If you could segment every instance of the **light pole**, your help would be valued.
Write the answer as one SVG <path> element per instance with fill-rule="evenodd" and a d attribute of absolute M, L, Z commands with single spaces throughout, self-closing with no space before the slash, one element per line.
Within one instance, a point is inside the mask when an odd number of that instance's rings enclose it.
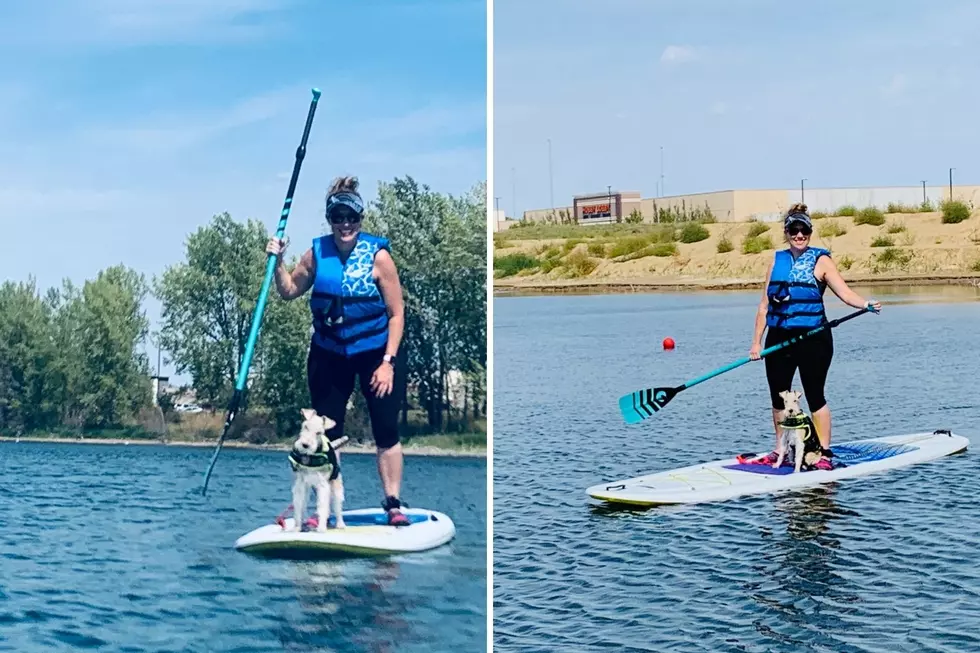
<path fill-rule="evenodd" d="M 516 220 L 516 168 L 512 167 L 512 219 Z"/>
<path fill-rule="evenodd" d="M 554 205 L 553 186 L 553 179 L 552 156 L 552 149 L 551 138 L 547 139 L 548 145 L 548 153 L 549 175 L 550 200 L 551 204 L 551 209 L 554 213 L 555 203 Z"/>
<path fill-rule="evenodd" d="M 923 205 L 927 202 L 926 189 L 926 180 L 922 180 L 921 183 L 922 183 L 923 201 Z"/>
<path fill-rule="evenodd" d="M 953 198 L 953 171 L 955 168 L 950 167 L 949 172 L 949 198 L 951 202 Z"/>
<path fill-rule="evenodd" d="M 664 195 L 664 149 L 662 145 L 660 147 L 660 196 L 663 197 Z"/>
<path fill-rule="evenodd" d="M 801 179 L 800 185 L 801 191 L 801 203 L 805 203 L 804 194 L 804 182 L 807 180 L 804 178 L 805 179 Z"/>

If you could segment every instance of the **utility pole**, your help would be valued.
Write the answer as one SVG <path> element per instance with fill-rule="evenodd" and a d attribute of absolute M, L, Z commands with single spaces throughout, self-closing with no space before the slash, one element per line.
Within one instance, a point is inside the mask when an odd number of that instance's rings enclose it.
<path fill-rule="evenodd" d="M 805 203 L 804 194 L 804 181 L 807 179 L 803 178 L 805 179 L 801 179 L 800 185 L 801 191 L 801 203 Z"/>
<path fill-rule="evenodd" d="M 949 198 L 951 202 L 953 198 L 953 171 L 955 168 L 950 167 L 949 172 Z"/>
<path fill-rule="evenodd" d="M 660 147 L 660 196 L 663 197 L 664 195 L 664 149 L 662 145 Z"/>
<path fill-rule="evenodd" d="M 512 219 L 517 220 L 516 211 L 516 168 L 512 167 Z"/>
<path fill-rule="evenodd" d="M 926 180 L 922 180 L 921 183 L 922 183 L 923 199 L 923 204 L 927 203 L 926 188 Z"/>
<path fill-rule="evenodd" d="M 552 156 L 552 149 L 551 140 L 550 138 L 547 140 L 548 144 L 548 151 L 549 173 L 549 181 L 550 195 L 551 209 L 553 214 L 555 206 L 553 191 L 553 179 Z"/>

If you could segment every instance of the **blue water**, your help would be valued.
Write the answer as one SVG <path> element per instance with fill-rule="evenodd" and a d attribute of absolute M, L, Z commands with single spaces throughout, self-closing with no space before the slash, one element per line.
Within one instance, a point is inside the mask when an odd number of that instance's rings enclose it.
<path fill-rule="evenodd" d="M 886 302 L 882 314 L 857 317 L 834 331 L 836 353 L 827 388 L 836 441 L 947 428 L 971 438 L 972 448 L 963 455 L 816 488 L 701 505 L 641 510 L 609 509 L 585 496 L 587 486 L 771 447 L 773 438 L 763 363 L 748 364 L 679 394 L 660 413 L 638 425 L 625 425 L 618 411 L 619 396 L 640 388 L 678 385 L 748 354 L 758 292 L 497 298 L 494 304 L 494 650 L 501 652 L 590 651 L 908 653 L 980 651 L 980 455 L 980 397 L 976 379 L 980 369 L 980 292 L 931 288 L 874 292 Z M 677 350 L 664 352 L 660 344 L 667 335 L 677 340 Z M 831 301 L 833 318 L 852 310 Z"/>
<path fill-rule="evenodd" d="M 0 443 L 0 651 L 228 652 L 299 651 L 486 651 L 486 461 L 481 459 L 407 457 L 402 496 L 412 506 L 445 511 L 456 523 L 457 536 L 449 545 L 433 551 L 378 560 L 299 562 L 260 560 L 233 550 L 235 538 L 272 520 L 290 504 L 290 473 L 283 453 L 224 449 L 204 498 L 199 492 L 212 450 L 175 447 L 30 443 Z M 343 459 L 348 509 L 379 506 L 381 492 L 373 456 L 350 454 Z"/>

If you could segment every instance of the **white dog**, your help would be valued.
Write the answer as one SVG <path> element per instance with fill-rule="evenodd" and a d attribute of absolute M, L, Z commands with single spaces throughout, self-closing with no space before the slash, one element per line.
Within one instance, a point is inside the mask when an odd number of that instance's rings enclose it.
<path fill-rule="evenodd" d="M 794 472 L 799 473 L 804 462 L 810 467 L 820 456 L 822 451 L 813 422 L 801 409 L 799 403 L 802 393 L 789 390 L 778 393 L 784 402 L 784 408 L 780 422 L 781 432 L 777 447 L 778 458 L 772 467 L 777 468 L 782 465 L 788 445 L 792 444 L 794 451 L 795 463 Z"/>
<path fill-rule="evenodd" d="M 346 436 L 331 443 L 325 432 L 334 426 L 336 422 L 325 416 L 321 416 L 311 409 L 302 409 L 304 420 L 300 432 L 289 455 L 289 459 L 294 473 L 292 490 L 294 518 L 294 531 L 301 531 L 303 527 L 307 502 L 311 488 L 315 489 L 317 497 L 317 532 L 326 532 L 331 509 L 336 518 L 336 528 L 345 528 L 342 511 L 344 499 L 343 481 L 340 472 L 339 457 L 336 451 L 347 440 Z"/>

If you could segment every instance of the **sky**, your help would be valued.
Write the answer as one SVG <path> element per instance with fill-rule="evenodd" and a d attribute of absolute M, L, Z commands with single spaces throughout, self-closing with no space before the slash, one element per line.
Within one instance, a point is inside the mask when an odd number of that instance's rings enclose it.
<path fill-rule="evenodd" d="M 42 291 L 68 278 L 79 285 L 119 262 L 144 274 L 149 281 L 185 258 L 185 238 L 225 210 L 236 220 L 258 219 L 272 232 L 278 221 L 314 87 L 322 91 L 286 232 L 292 244 L 288 255 L 298 255 L 322 230 L 324 193 L 336 175 L 358 175 L 366 200 L 374 199 L 378 182 L 409 175 L 437 191 L 459 195 L 487 178 L 487 28 L 486 3 L 479 0 L 360 0 L 351 3 L 310 0 L 70 0 L 0 2 L 0 174 L 0 223 L 6 239 L 0 266 L 3 280 L 24 281 L 33 275 Z M 156 328 L 160 305 L 153 297 L 145 303 L 152 330 Z M 147 349 L 155 370 L 156 349 Z"/>
<path fill-rule="evenodd" d="M 553 205 L 570 206 L 573 195 L 612 190 L 639 191 L 645 197 L 734 189 L 794 189 L 804 177 L 808 188 L 829 187 L 945 185 L 952 166 L 955 184 L 980 184 L 979 137 L 975 116 L 980 99 L 974 75 L 980 62 L 980 42 L 974 36 L 980 20 L 980 4 L 972 0 L 924 0 L 787 2 L 780 0 L 536 0 L 494 0 L 493 196 L 508 216 Z"/>

